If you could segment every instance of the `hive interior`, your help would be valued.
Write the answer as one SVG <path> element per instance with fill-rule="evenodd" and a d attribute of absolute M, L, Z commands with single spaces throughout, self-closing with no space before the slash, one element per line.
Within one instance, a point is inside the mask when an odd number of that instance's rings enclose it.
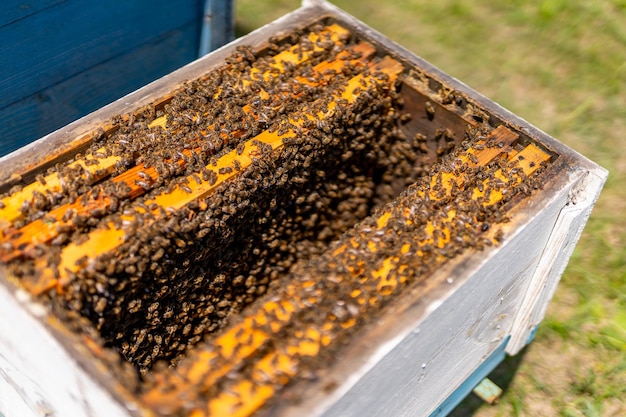
<path fill-rule="evenodd" d="M 455 157 L 493 130 L 486 115 L 471 108 L 462 96 L 412 74 L 407 82 L 405 66 L 332 22 L 323 22 L 271 41 L 260 49 L 241 47 L 221 67 L 199 80 L 190 81 L 169 97 L 137 113 L 115 118 L 108 129 L 97 132 L 89 149 L 41 175 L 31 184 L 10 190 L 3 199 L 1 258 L 13 276 L 48 305 L 74 332 L 88 334 L 129 361 L 144 378 L 156 363 L 175 367 L 195 344 L 211 338 L 260 297 L 284 292 L 286 279 L 319 262 L 331 265 L 333 256 L 344 257 L 333 243 L 342 240 L 365 246 L 378 238 L 374 219 L 411 184 L 440 172 L 432 187 L 442 189 L 442 177 L 452 160 L 446 156 L 455 151 Z M 466 216 L 458 246 L 446 256 L 452 257 L 468 247 L 493 243 L 479 236 L 493 224 L 504 220 L 501 211 L 487 210 L 477 218 L 475 206 L 464 211 L 457 207 L 458 216 Z M 405 208 L 423 196 L 419 185 L 401 197 Z M 344 304 L 332 310 L 335 317 L 350 315 L 356 307 Z M 416 82 L 440 97 L 436 101 L 414 86 Z M 492 173 L 502 169 L 508 161 L 498 160 L 490 167 Z M 368 261 L 346 255 L 346 262 L 355 266 Z M 420 245 L 420 257 L 437 251 Z M 355 224 L 360 224 L 361 235 L 349 237 Z M 435 210 L 444 204 L 426 197 Z M 468 175 L 482 175 L 480 170 L 464 169 Z M 398 253 L 404 247 L 386 244 Z M 533 182 L 524 193 L 538 186 Z M 473 200 L 471 189 L 465 200 Z M 430 187 L 429 179 L 421 187 Z"/>

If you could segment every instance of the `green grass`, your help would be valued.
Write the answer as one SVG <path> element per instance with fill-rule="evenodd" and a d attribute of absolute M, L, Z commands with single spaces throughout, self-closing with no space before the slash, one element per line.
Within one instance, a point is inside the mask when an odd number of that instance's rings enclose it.
<path fill-rule="evenodd" d="M 421 0 L 386 2 L 367 0 L 356 1 L 340 0 L 337 5 L 404 46 L 608 169 L 610 176 L 566 271 L 535 340 L 519 358 L 509 358 L 493 377 L 509 387 L 497 406 L 480 405 L 475 398 L 468 398 L 454 415 L 498 416 L 613 416 L 626 414 L 626 362 L 626 0 L 556 0 L 534 1 L 510 0 L 505 2 L 449 0 L 431 1 Z M 265 1 L 237 0 L 237 21 L 239 33 L 244 33 L 299 7 L 299 1 Z"/>

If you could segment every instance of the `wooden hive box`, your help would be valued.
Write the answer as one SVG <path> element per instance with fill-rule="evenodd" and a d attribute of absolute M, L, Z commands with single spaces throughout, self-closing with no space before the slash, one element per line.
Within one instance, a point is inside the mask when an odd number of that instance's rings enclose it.
<path fill-rule="evenodd" d="M 0 189 L 3 193 L 0 297 L 0 412 L 6 416 L 254 415 L 439 415 L 451 411 L 455 391 L 474 376 L 489 358 L 517 353 L 528 341 L 543 315 L 607 175 L 605 170 L 328 3 L 313 0 L 292 13 L 1 159 Z M 194 90 L 186 81 L 200 79 L 219 84 L 215 94 L 228 94 L 216 79 L 221 67 L 243 65 L 251 55 L 281 54 L 262 71 L 252 69 L 242 88 L 259 80 L 287 103 L 303 96 L 302 89 L 280 89 L 291 80 L 270 81 L 312 59 L 297 83 L 311 87 L 311 102 L 296 101 L 273 128 L 266 113 L 250 109 L 273 96 L 260 89 L 241 108 L 252 115 L 250 131 L 217 128 L 212 120 L 205 138 L 248 139 L 218 154 L 201 170 L 163 190 L 152 189 L 164 169 L 144 158 L 122 163 L 116 154 L 98 154 L 104 139 L 129 142 L 120 135 L 129 120 L 145 120 L 146 133 L 200 124 L 200 112 L 177 124 L 173 112 L 179 92 Z M 95 210 L 115 203 L 103 188 L 38 214 L 33 190 L 68 188 L 61 171 L 64 164 L 80 164 L 82 182 L 124 182 L 129 189 L 114 205 L 127 211 L 117 217 Z M 306 260 L 298 260 L 301 241 L 286 239 L 316 219 L 338 212 L 353 222 Z M 272 258 L 268 281 L 220 271 L 219 265 L 231 256 L 235 247 L 259 265 Z M 216 224 L 217 232 L 181 228 L 168 220 Z M 161 157 L 192 165 L 193 146 Z M 301 214 L 307 200 L 320 193 L 332 203 Z M 87 213 L 80 225 L 62 219 L 69 208 Z M 212 304 L 210 290 L 240 287 Z M 321 191 L 293 194 L 304 183 L 314 183 Z M 387 196 L 378 204 L 363 205 L 363 195 Z M 264 247 L 266 235 L 283 230 L 285 235 Z M 332 100 L 316 107 L 322 93 L 333 88 Z M 175 277 L 164 286 L 160 280 L 162 266 Z M 315 156 L 313 142 L 335 150 Z M 342 43 L 344 49 L 327 57 L 319 54 Z M 285 268 L 275 254 L 295 259 Z M 314 230 L 320 242 L 331 232 Z M 84 294 L 77 308 L 72 294 Z M 137 256 L 146 263 L 124 263 Z M 251 172 L 264 174 L 250 183 Z M 243 267 L 230 260 L 233 272 Z M 166 344 L 167 332 L 177 336 Z"/>

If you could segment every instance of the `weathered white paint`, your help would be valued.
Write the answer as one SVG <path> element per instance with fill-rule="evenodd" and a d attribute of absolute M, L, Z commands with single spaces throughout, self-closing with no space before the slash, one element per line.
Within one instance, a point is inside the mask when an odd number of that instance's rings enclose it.
<path fill-rule="evenodd" d="M 41 389 L 38 384 L 25 376 L 20 370 L 16 368 L 0 352 L 0 414 L 6 416 L 26 416 L 24 417 L 50 415 L 51 408 L 45 399 L 41 395 Z"/>
<path fill-rule="evenodd" d="M 606 178 L 606 172 L 602 170 L 595 170 L 584 174 L 580 180 L 570 190 L 566 204 L 562 208 L 546 245 L 544 252 L 526 291 L 523 302 L 518 311 L 511 333 L 511 339 L 507 345 L 506 352 L 511 355 L 515 355 L 526 345 L 533 327 L 540 323 L 555 292 L 557 285 L 583 229 Z"/>
<path fill-rule="evenodd" d="M 32 313 L 40 314 L 44 311 L 42 306 L 33 303 L 22 293 L 13 293 L 6 287 L 0 284 L 0 412 L 6 417 L 106 417 L 129 417 L 130 413 L 123 407 L 85 372 L 51 334 L 49 330 Z"/>

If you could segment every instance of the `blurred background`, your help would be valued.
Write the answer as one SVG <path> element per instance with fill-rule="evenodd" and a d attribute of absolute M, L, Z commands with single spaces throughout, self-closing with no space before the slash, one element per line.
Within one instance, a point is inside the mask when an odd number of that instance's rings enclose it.
<path fill-rule="evenodd" d="M 400 44 L 609 170 L 609 178 L 559 286 L 554 299 L 533 343 L 519 357 L 509 358 L 490 377 L 506 390 L 498 405 L 490 406 L 471 396 L 455 411 L 454 416 L 626 416 L 626 1 L 622 0 L 467 1 L 457 0 L 401 0 L 392 2 L 335 0 L 335 4 Z M 299 7 L 299 0 L 236 0 L 236 34 L 240 36 Z"/>

